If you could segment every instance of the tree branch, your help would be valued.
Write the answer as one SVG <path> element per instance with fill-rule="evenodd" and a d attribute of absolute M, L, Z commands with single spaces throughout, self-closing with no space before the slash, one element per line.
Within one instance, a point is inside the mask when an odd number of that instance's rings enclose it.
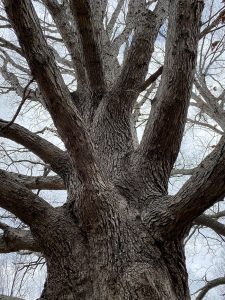
<path fill-rule="evenodd" d="M 84 67 L 82 63 L 82 59 L 78 47 L 78 40 L 76 34 L 75 29 L 70 22 L 70 18 L 68 15 L 68 9 L 66 11 L 65 3 L 61 6 L 57 1 L 53 0 L 44 0 L 43 2 L 48 9 L 56 25 L 71 56 L 74 69 L 75 69 L 78 83 L 78 90 L 82 87 L 84 88 L 86 85 L 86 80 L 85 71 Z"/>
<path fill-rule="evenodd" d="M 196 168 L 187 169 L 183 168 L 184 169 L 174 169 L 172 170 L 170 175 L 172 176 L 181 175 L 190 176 L 188 175 L 193 175 L 193 174 L 196 169 Z"/>
<path fill-rule="evenodd" d="M 50 165 L 53 171 L 63 177 L 67 171 L 68 167 L 67 162 L 67 156 L 64 152 L 54 145 L 37 135 L 31 132 L 27 129 L 17 124 L 12 124 L 9 128 L 4 127 L 9 123 L 1 119 L 0 120 L 0 136 L 10 139 L 22 145 L 39 157 L 46 163 Z"/>
<path fill-rule="evenodd" d="M 5 209 L 12 213 L 19 218 L 25 223 L 30 226 L 33 226 L 42 224 L 47 221 L 49 216 L 53 214 L 54 208 L 49 204 L 41 198 L 34 194 L 29 190 L 22 185 L 16 180 L 14 176 L 7 172 L 0 169 L 0 207 Z"/>
<path fill-rule="evenodd" d="M 189 0 L 177 0 L 170 3 L 168 32 L 167 36 L 165 61 L 162 74 L 161 82 L 155 98 L 152 102 L 152 106 L 148 122 L 137 154 L 140 158 L 139 166 L 142 171 L 144 168 L 150 177 L 152 175 L 163 193 L 167 190 L 167 185 L 171 170 L 179 152 L 181 142 L 185 125 L 194 75 L 197 53 L 197 47 L 199 38 L 200 22 L 203 5 L 203 1 L 198 1 L 194 3 Z"/>
<path fill-rule="evenodd" d="M 191 177 L 183 186 L 180 190 L 168 203 L 168 210 L 171 220 L 173 219 L 173 224 L 170 229 L 177 234 L 189 226 L 192 221 L 198 217 L 208 208 L 216 202 L 222 200 L 225 195 L 225 156 L 225 136 L 222 136 L 221 140 L 215 148 L 202 162 Z M 216 226 L 219 224 L 212 223 Z M 220 230 L 218 226 L 216 230 Z"/>
<path fill-rule="evenodd" d="M 44 190 L 65 190 L 66 188 L 63 181 L 62 180 L 59 176 L 29 176 L 10 172 L 11 175 L 15 177 L 15 179 L 27 188 L 30 189 L 35 190 L 33 189 Z"/>
<path fill-rule="evenodd" d="M 213 230 L 219 235 L 221 235 L 225 237 L 225 225 L 217 221 L 211 217 L 208 216 L 203 214 L 204 215 L 201 215 L 194 220 L 194 223 L 198 225 L 202 225 L 208 227 Z"/>
<path fill-rule="evenodd" d="M 155 82 L 162 73 L 163 69 L 163 66 L 161 66 L 156 72 L 151 75 L 150 76 L 139 88 L 140 91 L 143 91 L 149 87 L 153 82 Z"/>
<path fill-rule="evenodd" d="M 221 210 L 221 211 L 208 215 L 210 218 L 214 219 L 218 219 L 224 217 L 225 217 L 225 210 Z"/>
<path fill-rule="evenodd" d="M 187 122 L 189 122 L 195 125 L 198 125 L 204 128 L 204 127 L 208 128 L 217 133 L 221 135 L 225 134 L 224 133 L 224 132 L 216 128 L 218 126 L 216 125 L 212 125 L 208 123 L 195 120 L 193 120 L 189 118 L 187 118 Z"/>
<path fill-rule="evenodd" d="M 202 300 L 206 294 L 207 294 L 209 290 L 220 285 L 221 285 L 225 284 L 225 277 L 219 277 L 221 278 L 217 278 L 213 280 L 207 282 L 207 283 L 203 288 L 202 286 L 201 291 L 198 295 L 195 300 Z"/>
<path fill-rule="evenodd" d="M 1 132 L 2 130 L 3 132 L 13 124 L 20 112 L 24 103 L 29 96 L 30 92 L 29 90 L 27 94 L 27 90 L 30 85 L 33 81 L 33 78 L 32 78 L 25 87 L 23 91 L 23 96 L 21 102 L 18 107 L 16 112 L 13 117 L 11 121 L 6 124 L 5 127 L 1 128 Z"/>
<path fill-rule="evenodd" d="M 0 253 L 6 253 L 15 252 L 23 250 L 29 250 L 33 252 L 37 252 L 41 251 L 36 241 L 34 240 L 32 235 L 30 231 L 26 230 L 18 229 L 7 226 L 2 227 L 0 222 L 0 229 L 4 230 L 2 235 L 0 235 Z"/>
<path fill-rule="evenodd" d="M 14 28 L 33 75 L 37 82 L 46 102 L 47 109 L 50 113 L 54 123 L 70 155 L 71 161 L 77 171 L 79 179 L 83 182 L 94 182 L 98 176 L 97 168 L 95 163 L 93 146 L 90 140 L 88 133 L 80 116 L 72 101 L 70 93 L 64 82 L 50 49 L 47 44 L 42 32 L 37 15 L 30 0 L 19 1 L 11 0 L 4 0 L 5 9 Z M 82 11 L 80 11 L 80 17 L 82 20 Z M 77 4 L 79 9 L 80 2 Z M 89 15 L 85 17 L 89 18 Z"/>
<path fill-rule="evenodd" d="M 102 55 L 100 46 L 100 42 L 96 28 L 96 24 L 94 22 L 89 1 L 90 0 L 71 0 L 71 6 L 73 15 L 76 22 L 80 42 L 80 46 L 84 59 L 85 68 L 87 72 L 89 83 L 90 88 L 93 93 L 100 95 L 104 92 L 105 88 L 103 65 L 102 59 Z M 100 5 L 101 0 L 97 3 Z"/>
<path fill-rule="evenodd" d="M 132 19 L 134 18 L 135 37 L 131 45 L 130 60 L 128 58 L 123 66 L 123 70 L 118 80 L 110 92 L 105 95 L 95 114 L 93 138 L 101 154 L 104 158 L 103 160 L 109 177 L 115 176 L 115 169 L 110 162 L 115 159 L 118 165 L 123 169 L 124 158 L 130 156 L 134 149 L 133 135 L 131 129 L 131 115 L 134 103 L 140 91 L 138 89 L 145 79 L 147 73 L 149 60 L 150 60 L 154 42 L 156 37 L 157 31 L 162 21 L 163 16 L 165 16 L 165 11 L 156 16 L 146 8 L 145 1 L 131 0 L 129 6 L 129 10 L 127 14 L 127 20 L 129 29 L 132 24 Z M 158 7 L 156 11 L 160 10 L 163 1 L 159 1 Z M 140 14 L 143 21 L 138 25 Z M 104 127 L 104 132 L 100 129 Z M 118 167 L 118 174 L 120 172 Z"/>
<path fill-rule="evenodd" d="M 144 81 L 147 73 L 149 64 L 152 54 L 154 50 L 154 43 L 157 36 L 159 30 L 167 13 L 166 6 L 167 1 L 158 1 L 157 5 L 154 12 L 149 11 L 146 6 L 146 2 L 138 0 L 132 0 L 129 4 L 129 8 L 133 13 L 133 21 L 134 35 L 132 39 L 131 45 L 129 49 L 122 69 L 121 74 L 116 85 L 118 89 L 129 90 L 135 91 L 140 86 L 144 85 Z M 133 98 L 136 99 L 134 92 L 133 94 Z M 139 19 L 139 13 L 141 16 Z"/>
<path fill-rule="evenodd" d="M 207 34 L 213 30 L 218 24 L 222 23 L 223 19 L 225 15 L 225 10 L 222 10 L 212 23 L 205 28 L 201 31 L 200 38 L 204 37 Z"/>
<path fill-rule="evenodd" d="M 24 93 L 25 89 L 21 84 L 18 78 L 15 74 L 15 72 L 10 72 L 9 70 L 8 63 L 9 63 L 16 68 L 30 76 L 30 70 L 21 66 L 14 62 L 14 61 L 4 50 L 0 49 L 0 50 L 4 55 L 5 56 L 1 55 L 0 56 L 4 61 L 3 65 L 1 66 L 0 67 L 1 74 L 4 79 L 10 84 L 10 90 L 14 90 L 17 95 L 23 98 L 24 98 Z M 33 101 L 35 101 L 39 102 L 44 106 L 46 105 L 45 104 L 41 95 L 37 88 L 36 90 L 29 89 L 28 92 L 27 98 Z"/>
<path fill-rule="evenodd" d="M 22 56 L 23 56 L 23 54 L 21 48 L 20 48 L 12 43 L 8 41 L 1 37 L 0 38 L 0 46 L 1 46 L 10 50 L 12 50 L 16 52 Z"/>
<path fill-rule="evenodd" d="M 0 295 L 0 300 L 24 300 L 21 298 L 11 296 L 1 295 Z"/>
<path fill-rule="evenodd" d="M 117 3 L 117 5 L 114 11 L 108 24 L 107 25 L 106 30 L 109 37 L 110 38 L 113 32 L 114 27 L 116 23 L 118 17 L 124 4 L 125 0 L 119 0 Z"/>

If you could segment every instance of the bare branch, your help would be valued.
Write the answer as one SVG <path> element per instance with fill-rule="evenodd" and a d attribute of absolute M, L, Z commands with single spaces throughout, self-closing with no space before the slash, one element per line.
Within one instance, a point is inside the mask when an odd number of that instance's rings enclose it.
<path fill-rule="evenodd" d="M 3 229 L 0 223 L 0 229 L 4 230 L 2 235 L 0 235 L 0 253 L 6 253 L 15 252 L 23 250 L 29 250 L 33 252 L 38 252 L 41 250 L 40 249 L 37 243 L 34 239 L 30 231 L 26 230 L 18 229 L 7 226 L 6 225 Z"/>
<path fill-rule="evenodd" d="M 27 90 L 30 85 L 33 81 L 34 79 L 32 78 L 25 87 L 23 92 L 23 96 L 21 102 L 18 107 L 16 112 L 13 117 L 11 121 L 7 123 L 4 127 L 1 128 L 2 133 L 3 132 L 13 124 L 20 112 L 24 103 L 28 98 L 30 93 L 28 92 L 27 94 Z"/>
<path fill-rule="evenodd" d="M 12 43 L 8 41 L 1 37 L 0 38 L 0 46 L 1 46 L 8 49 L 12 50 L 16 52 L 22 56 L 23 56 L 23 54 L 21 48 L 20 48 Z"/>
<path fill-rule="evenodd" d="M 89 1 L 90 0 L 71 0 L 72 12 L 76 21 L 76 23 L 84 59 L 85 68 L 87 72 L 89 83 L 90 88 L 93 93 L 100 95 L 104 92 L 105 88 L 104 75 L 103 67 L 102 56 L 98 34 L 96 31 L 96 25 L 94 22 Z"/>
<path fill-rule="evenodd" d="M 223 9 L 219 14 L 213 21 L 212 23 L 202 30 L 201 35 L 200 33 L 200 38 L 204 37 L 204 36 L 210 32 L 217 26 L 221 23 L 225 15 L 225 9 Z"/>
<path fill-rule="evenodd" d="M 37 225 L 40 222 L 44 223 L 53 212 L 54 208 L 41 198 L 34 194 L 29 190 L 22 185 L 16 180 L 14 176 L 7 172 L 0 169 L 0 207 L 4 208 L 15 215 L 19 218 L 25 223 L 31 226 Z"/>
<path fill-rule="evenodd" d="M 160 67 L 160 68 L 147 79 L 146 80 L 143 84 L 139 87 L 140 91 L 144 91 L 147 88 L 154 82 L 155 82 L 162 73 L 163 69 L 163 66 Z"/>
<path fill-rule="evenodd" d="M 64 41 L 70 55 L 71 55 L 73 66 L 76 72 L 76 75 L 78 83 L 78 89 L 79 91 L 81 87 L 85 88 L 86 84 L 86 80 L 85 71 L 84 67 L 82 63 L 82 58 L 80 52 L 78 48 L 78 41 L 75 29 L 72 25 L 70 21 L 70 17 L 68 14 L 71 12 L 63 6 L 66 6 L 68 4 L 64 3 L 64 5 L 60 5 L 57 1 L 53 0 L 44 0 L 43 3 L 45 4 L 49 11 Z M 66 9 L 66 13 L 65 12 Z"/>
<path fill-rule="evenodd" d="M 163 184 L 167 185 L 168 178 L 179 151 L 184 129 L 188 109 L 196 62 L 197 52 L 197 46 L 199 38 L 200 22 L 203 5 L 203 1 L 197 1 L 194 5 L 192 1 L 177 0 L 170 3 L 169 22 L 166 46 L 166 57 L 162 74 L 161 82 L 155 98 L 152 102 L 152 106 L 149 119 L 141 142 L 139 151 L 143 154 L 143 163 L 139 164 L 140 168 L 153 173 L 151 176 L 156 177 L 155 182 L 162 178 L 167 178 Z M 161 191 L 165 192 L 167 188 L 160 183 Z M 151 161 L 148 165 L 145 161 Z"/>
<path fill-rule="evenodd" d="M 171 172 L 171 176 L 181 175 L 190 176 L 188 175 L 193 175 L 194 171 L 195 173 L 196 168 L 187 169 L 183 168 L 184 169 L 173 169 Z"/>
<path fill-rule="evenodd" d="M 187 118 L 187 122 L 189 122 L 195 125 L 198 125 L 204 128 L 204 127 L 208 128 L 217 133 L 221 135 L 225 134 L 224 133 L 224 132 L 220 130 L 217 127 L 216 129 L 217 125 L 212 125 L 208 123 L 195 120 L 193 120 L 189 118 Z"/>
<path fill-rule="evenodd" d="M 115 9 L 107 26 L 106 30 L 109 37 L 111 37 L 112 33 L 118 17 L 124 4 L 125 0 L 119 0 Z"/>
<path fill-rule="evenodd" d="M 206 284 L 202 289 L 201 287 L 201 291 L 198 295 L 195 300 L 202 300 L 208 292 L 211 289 L 220 285 L 221 285 L 225 284 L 225 277 L 220 277 L 213 280 L 209 281 L 208 280 Z"/>
<path fill-rule="evenodd" d="M 15 176 L 16 180 L 22 184 L 27 188 L 29 189 L 48 190 L 65 190 L 66 188 L 62 180 L 59 176 L 30 176 L 14 173 L 9 173 L 13 176 Z"/>
<path fill-rule="evenodd" d="M 179 233 L 191 223 L 195 219 L 199 216 L 208 208 L 216 202 L 222 200 L 225 195 L 225 187 L 224 183 L 225 179 L 225 175 L 224 171 L 225 167 L 225 137 L 222 136 L 221 140 L 215 148 L 203 161 L 195 171 L 191 177 L 183 186 L 180 190 L 173 198 L 168 204 L 168 210 L 170 210 L 170 214 L 171 218 L 175 217 L 174 222 L 174 227 L 173 232 Z"/>
<path fill-rule="evenodd" d="M 93 147 L 83 121 L 74 105 L 69 91 L 63 80 L 50 49 L 47 44 L 42 32 L 37 15 L 32 5 L 31 1 L 27 0 L 18 2 L 13 0 L 4 0 L 5 8 L 15 30 L 22 48 L 25 54 L 32 73 L 38 84 L 46 102 L 46 105 L 52 117 L 54 123 L 70 155 L 73 164 L 76 168 L 81 181 L 86 182 L 93 182 L 94 178 L 96 179 L 98 171 L 95 163 Z M 82 24 L 82 10 L 78 17 Z M 74 6 L 79 5 L 82 7 L 81 3 L 76 2 Z M 88 23 L 90 15 L 85 15 Z M 84 11 L 88 14 L 90 11 Z"/>
<path fill-rule="evenodd" d="M 224 217 L 225 217 L 225 210 L 222 210 L 220 211 L 206 216 L 209 216 L 210 218 L 217 219 Z"/>
<path fill-rule="evenodd" d="M 10 84 L 10 88 L 9 86 L 10 91 L 15 91 L 17 95 L 23 98 L 24 98 L 24 89 L 25 89 L 21 84 L 18 78 L 15 74 L 14 72 L 9 71 L 8 64 L 9 63 L 16 68 L 21 71 L 30 76 L 30 70 L 21 66 L 16 63 L 15 62 L 4 50 L 0 49 L 0 51 L 4 54 L 4 58 L 1 54 L 0 56 L 4 61 L 3 65 L 1 66 L 0 67 L 1 74 L 4 79 Z M 39 89 L 34 90 L 30 89 L 27 92 L 27 98 L 33 101 L 40 102 L 44 107 L 45 105 L 43 98 L 40 93 Z"/>
<path fill-rule="evenodd" d="M 21 298 L 11 296 L 1 295 L 0 295 L 0 300 L 24 300 Z"/>
<path fill-rule="evenodd" d="M 134 35 L 132 39 L 131 45 L 126 56 L 121 73 L 120 77 L 118 80 L 117 87 L 126 90 L 135 90 L 144 83 L 145 78 L 148 70 L 148 66 L 154 49 L 154 43 L 157 36 L 159 30 L 167 13 L 166 6 L 167 1 L 158 1 L 157 5 L 154 12 L 149 11 L 146 6 L 146 2 L 142 1 L 132 0 L 129 4 L 129 9 L 133 12 L 134 20 L 133 18 Z M 136 99 L 134 92 L 133 94 L 133 98 Z M 140 13 L 141 18 L 137 17 Z"/>
<path fill-rule="evenodd" d="M 201 215 L 194 220 L 194 223 L 198 225 L 202 225 L 208 227 L 213 230 L 219 235 L 221 235 L 225 237 L 225 225 L 217 221 L 211 217 L 208 216 L 203 214 L 204 215 Z"/>
<path fill-rule="evenodd" d="M 21 126 L 13 123 L 10 127 L 6 128 L 2 131 L 2 129 L 9 123 L 0 119 L 0 136 L 10 139 L 22 145 L 39 157 L 45 162 L 51 166 L 52 170 L 58 174 L 63 177 L 66 172 L 68 167 L 67 162 L 67 156 L 64 152 L 54 145 L 42 138 L 36 134 Z"/>

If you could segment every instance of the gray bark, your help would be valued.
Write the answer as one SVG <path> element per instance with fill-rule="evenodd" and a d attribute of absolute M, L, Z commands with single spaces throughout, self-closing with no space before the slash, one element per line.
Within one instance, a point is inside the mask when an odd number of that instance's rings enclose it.
<path fill-rule="evenodd" d="M 36 249 L 42 253 L 47 263 L 48 275 L 41 299 L 87 299 L 98 300 L 115 299 L 190 300 L 183 244 L 183 240 L 193 221 L 206 209 L 225 195 L 224 180 L 225 169 L 224 138 L 199 168 L 192 170 L 194 174 L 177 195 L 169 197 L 167 188 L 169 177 L 180 148 L 194 76 L 198 41 L 200 37 L 200 23 L 203 1 L 181 0 L 170 1 L 165 66 L 146 80 L 157 34 L 168 13 L 168 1 L 158 1 L 154 12 L 149 11 L 144 1 L 131 0 L 129 4 L 127 31 L 134 33 L 123 64 L 114 80 L 107 84 L 107 79 L 113 76 L 109 68 L 118 58 L 107 59 L 104 54 L 110 43 L 106 33 L 112 31 L 112 24 L 105 30 L 102 24 L 106 1 L 93 2 L 86 0 L 70 1 L 70 22 L 66 21 L 56 1 L 43 1 L 50 11 L 72 57 L 75 66 L 78 85 L 77 91 L 70 93 L 55 61 L 54 56 L 44 37 L 38 18 L 31 1 L 4 0 L 5 9 L 29 66 L 42 94 L 43 99 L 66 149 L 66 153 L 33 133 L 15 124 L 0 132 L 1 136 L 14 140 L 32 151 L 47 163 L 58 176 L 37 180 L 1 170 L 0 206 L 13 213 L 31 227 L 29 234 L 2 226 L 4 233 L 2 237 L 3 249 L 8 250 Z M 132 112 L 139 93 L 155 80 L 162 73 L 162 77 L 141 145 L 134 145 L 133 135 Z M 68 200 L 62 207 L 54 208 L 29 190 L 39 185 L 43 188 L 67 188 Z M 78 50 L 71 38 L 72 32 L 77 32 Z M 16 243 L 14 249 L 10 246 L 14 238 Z M 81 60 L 77 62 L 76 52 Z M 0 126 L 4 127 L 5 122 L 1 121 Z"/>

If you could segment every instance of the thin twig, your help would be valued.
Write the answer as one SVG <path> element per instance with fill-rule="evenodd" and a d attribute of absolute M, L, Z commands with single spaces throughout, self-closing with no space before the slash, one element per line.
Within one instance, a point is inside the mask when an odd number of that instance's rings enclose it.
<path fill-rule="evenodd" d="M 20 105 L 18 107 L 16 112 L 11 121 L 6 124 L 0 131 L 2 131 L 2 132 L 8 128 L 13 124 L 20 112 L 24 103 L 25 103 L 26 99 L 28 99 L 29 96 L 31 91 L 29 89 L 28 93 L 26 93 L 28 88 L 30 85 L 34 80 L 34 78 L 32 78 L 25 87 L 23 91 L 23 95 Z"/>

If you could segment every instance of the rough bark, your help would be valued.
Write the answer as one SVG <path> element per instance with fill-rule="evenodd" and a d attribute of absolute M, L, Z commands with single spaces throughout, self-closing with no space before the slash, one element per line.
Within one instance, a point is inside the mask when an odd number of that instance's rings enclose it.
<path fill-rule="evenodd" d="M 132 214 L 127 216 L 127 207 L 119 207 L 111 220 L 102 219 L 95 223 L 95 227 L 85 231 L 79 232 L 80 238 L 78 236 L 74 237 L 74 228 L 69 229 L 67 222 L 74 224 L 74 221 L 67 216 L 63 223 L 57 223 L 57 234 L 52 235 L 50 240 L 48 236 L 48 245 L 45 245 L 45 257 L 47 258 L 48 270 L 48 277 L 42 299 L 161 299 L 189 299 L 187 283 L 187 276 L 184 264 L 184 255 L 182 242 L 178 240 L 168 241 L 161 243 L 156 241 L 148 231 L 141 223 L 139 218 Z M 112 202 L 116 199 L 108 198 Z M 85 224 L 93 227 L 93 221 L 92 224 Z"/>
<path fill-rule="evenodd" d="M 6 225 L 2 226 L 3 224 L 0 223 L 0 229 L 4 231 L 3 235 L 0 235 L 0 253 L 6 253 L 15 252 L 23 250 L 29 250 L 33 252 L 37 252 L 41 250 L 40 249 L 37 243 L 33 238 L 32 234 L 27 230 L 24 230 L 12 228 Z"/>
<path fill-rule="evenodd" d="M 70 1 L 72 18 L 67 23 L 56 1 L 43 1 L 51 13 L 73 59 L 79 88 L 76 92 L 70 93 L 57 66 L 52 52 L 45 39 L 36 13 L 31 1 L 4 0 L 4 5 L 32 74 L 37 82 L 47 108 L 66 148 L 65 152 L 18 125 L 13 124 L 0 135 L 20 143 L 45 161 L 63 180 L 57 177 L 35 178 L 0 171 L 0 206 L 13 213 L 31 228 L 29 234 L 2 226 L 4 233 L 0 242 L 1 252 L 35 248 L 43 254 L 47 263 L 48 275 L 41 299 L 87 299 L 98 300 L 115 299 L 190 300 L 183 244 L 183 240 L 193 221 L 206 209 L 225 195 L 224 178 L 225 163 L 224 138 L 199 168 L 192 169 L 193 176 L 175 196 L 168 196 L 167 186 L 170 174 L 180 148 L 194 77 L 198 42 L 200 35 L 200 23 L 203 1 L 181 0 L 170 1 L 165 64 L 152 77 L 146 78 L 157 34 L 167 15 L 168 1 L 158 1 L 154 12 L 148 10 L 145 1 L 130 0 L 128 9 L 129 23 L 128 33 L 133 30 L 132 41 L 125 56 L 125 60 L 114 82 L 106 85 L 108 68 L 115 57 L 111 61 L 103 58 L 108 45 L 104 45 L 106 31 L 101 23 L 106 6 L 106 1 Z M 155 80 L 162 73 L 161 81 L 141 144 L 135 148 L 132 131 L 132 110 L 139 93 Z M 62 207 L 53 208 L 29 189 L 44 188 L 67 188 L 68 200 Z M 79 62 L 75 56 L 77 50 L 70 35 L 77 32 Z M 118 15 L 115 11 L 108 28 L 109 35 Z M 94 14 L 98 6 L 103 10 Z M 14 249 L 10 244 L 15 239 Z M 1 120 L 0 125 L 4 126 L 5 122 Z"/>

